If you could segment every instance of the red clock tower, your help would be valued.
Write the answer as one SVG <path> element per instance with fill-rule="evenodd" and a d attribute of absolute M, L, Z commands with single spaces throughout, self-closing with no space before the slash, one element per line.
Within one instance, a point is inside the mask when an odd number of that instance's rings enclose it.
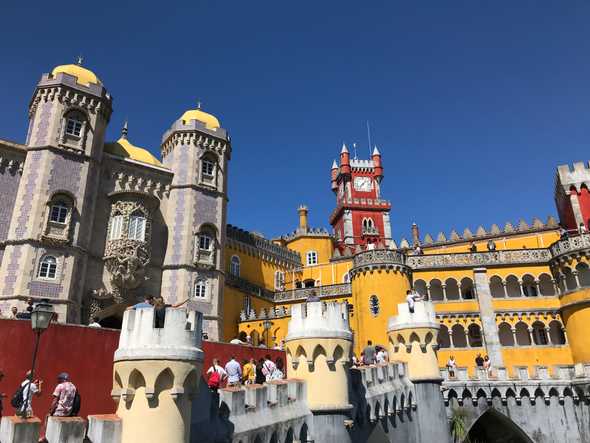
<path fill-rule="evenodd" d="M 375 147 L 373 151 L 371 160 L 351 159 L 346 145 L 343 145 L 340 156 L 340 166 L 334 161 L 331 172 L 331 186 L 337 198 L 337 205 L 330 217 L 330 223 L 334 229 L 337 245 L 341 251 L 346 246 L 374 244 L 388 247 L 391 242 L 391 229 L 389 212 L 391 208 L 391 203 L 380 198 L 380 183 L 383 177 L 383 170 L 380 151 Z"/>

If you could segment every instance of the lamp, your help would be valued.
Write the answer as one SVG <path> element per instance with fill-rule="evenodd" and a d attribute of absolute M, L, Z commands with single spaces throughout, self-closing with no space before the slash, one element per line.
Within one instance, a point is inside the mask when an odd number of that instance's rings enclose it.
<path fill-rule="evenodd" d="M 52 305 L 44 303 L 40 303 L 36 305 L 31 314 L 31 325 L 33 330 L 40 333 L 47 329 L 54 315 L 54 310 Z"/>
<path fill-rule="evenodd" d="M 34 374 L 39 344 L 41 335 L 49 326 L 54 316 L 54 309 L 52 305 L 47 303 L 38 303 L 31 313 L 31 325 L 36 337 L 29 382 L 31 385 L 34 381 Z M 26 403 L 22 412 L 24 417 L 28 419 L 28 414 L 32 398 L 32 391 L 29 384 L 28 394 L 26 399 Z"/>
<path fill-rule="evenodd" d="M 263 328 L 266 333 L 266 342 L 267 347 L 271 348 L 270 339 L 270 330 L 272 327 L 272 321 L 268 320 L 264 320 L 263 323 Z"/>

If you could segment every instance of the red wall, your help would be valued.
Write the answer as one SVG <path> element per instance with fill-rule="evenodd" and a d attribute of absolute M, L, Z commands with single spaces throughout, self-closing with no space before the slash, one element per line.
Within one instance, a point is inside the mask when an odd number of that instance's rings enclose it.
<path fill-rule="evenodd" d="M 69 373 L 74 384 L 78 387 L 82 400 L 81 416 L 115 412 L 116 406 L 110 396 L 112 381 L 113 355 L 118 345 L 119 330 L 92 328 L 75 325 L 53 324 L 42 334 L 37 361 L 36 377 L 44 381 L 42 396 L 33 399 L 33 410 L 37 416 L 44 417 L 51 405 L 51 395 L 56 384 L 56 375 L 64 371 Z M 0 368 L 5 374 L 5 378 L 0 384 L 0 392 L 6 393 L 3 415 L 13 415 L 14 411 L 10 404 L 10 399 L 24 378 L 24 374 L 31 366 L 31 361 L 34 344 L 34 334 L 28 320 L 2 320 L 0 322 Z M 240 361 L 253 356 L 257 359 L 263 357 L 268 353 L 275 360 L 280 357 L 286 364 L 285 353 L 280 351 L 214 342 L 204 342 L 205 361 L 203 371 L 207 370 L 213 358 L 217 356 L 224 365 L 232 355 Z"/>

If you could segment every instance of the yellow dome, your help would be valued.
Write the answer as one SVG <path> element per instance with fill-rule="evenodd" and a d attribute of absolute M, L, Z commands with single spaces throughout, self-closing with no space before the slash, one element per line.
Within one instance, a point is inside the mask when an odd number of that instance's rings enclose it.
<path fill-rule="evenodd" d="M 147 150 L 143 148 L 132 145 L 125 137 L 121 137 L 117 142 L 111 143 L 105 145 L 105 152 L 121 157 L 128 158 L 140 162 L 156 166 L 162 167 L 161 162 Z"/>
<path fill-rule="evenodd" d="M 181 116 L 181 120 L 185 121 L 196 120 L 201 122 L 205 124 L 208 129 L 215 129 L 220 128 L 220 123 L 218 119 L 214 116 L 205 112 L 200 109 L 193 110 L 188 110 Z"/>
<path fill-rule="evenodd" d="M 54 76 L 59 73 L 65 73 L 73 76 L 77 78 L 77 83 L 85 85 L 94 84 L 102 84 L 101 82 L 93 72 L 85 68 L 78 64 L 70 64 L 66 65 L 62 65 L 58 66 L 53 69 L 52 74 Z"/>

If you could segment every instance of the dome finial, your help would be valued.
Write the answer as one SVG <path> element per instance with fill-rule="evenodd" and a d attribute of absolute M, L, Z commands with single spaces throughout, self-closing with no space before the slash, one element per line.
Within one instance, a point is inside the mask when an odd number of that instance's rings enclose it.
<path fill-rule="evenodd" d="M 197 102 L 197 109 L 199 109 L 200 110 L 202 106 L 202 104 L 201 100 L 198 99 Z"/>
<path fill-rule="evenodd" d="M 81 66 L 83 63 L 83 57 L 81 54 L 77 56 L 77 65 Z"/>
<path fill-rule="evenodd" d="M 126 139 L 127 139 L 128 131 L 128 120 L 126 119 L 122 128 L 121 133 L 121 138 Z"/>

